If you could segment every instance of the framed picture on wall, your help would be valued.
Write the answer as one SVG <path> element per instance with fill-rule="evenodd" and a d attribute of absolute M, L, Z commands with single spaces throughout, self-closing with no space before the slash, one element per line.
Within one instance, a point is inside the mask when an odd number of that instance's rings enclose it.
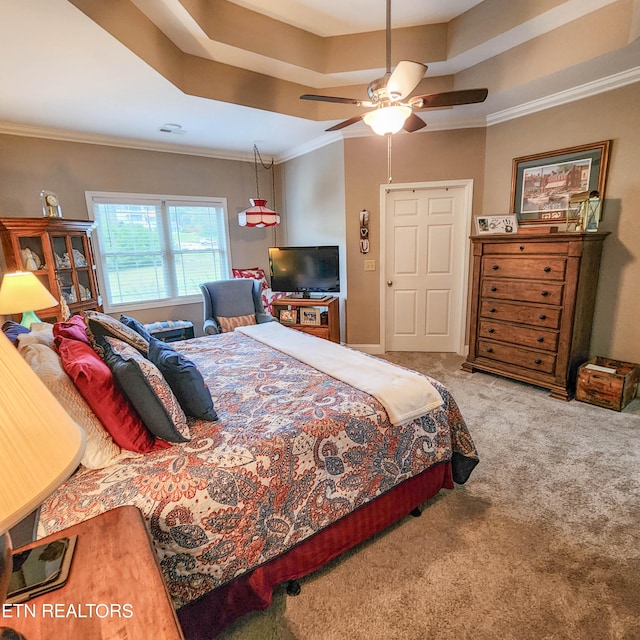
<path fill-rule="evenodd" d="M 516 214 L 521 225 L 549 224 L 551 222 L 569 222 L 572 218 L 570 207 L 571 196 L 578 193 L 597 193 L 601 201 L 604 197 L 607 170 L 611 141 L 605 141 L 573 147 L 513 159 L 512 177 L 511 210 Z"/>
<path fill-rule="evenodd" d="M 518 227 L 518 220 L 516 214 L 502 215 L 475 216 L 475 229 L 477 235 L 492 234 L 512 234 L 517 233 Z"/>

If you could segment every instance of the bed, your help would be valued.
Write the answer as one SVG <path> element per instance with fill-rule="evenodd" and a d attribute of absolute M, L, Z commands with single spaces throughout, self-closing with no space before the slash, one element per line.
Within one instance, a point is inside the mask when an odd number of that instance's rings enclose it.
<path fill-rule="evenodd" d="M 438 407 L 405 422 L 391 421 L 389 412 L 378 398 L 316 368 L 250 334 L 238 331 L 179 342 L 170 345 L 196 365 L 210 391 L 218 417 L 216 421 L 188 418 L 189 440 L 142 454 L 123 454 L 102 469 L 83 466 L 41 506 L 39 535 L 49 534 L 124 504 L 140 508 L 148 525 L 160 565 L 187 639 L 212 638 L 242 614 L 269 606 L 274 586 L 303 577 L 416 509 L 441 490 L 466 481 L 478 460 L 474 444 L 454 399 L 439 382 L 422 375 L 442 400 Z M 326 341 L 308 335 L 319 352 Z M 358 354 L 373 366 L 380 359 Z M 281 327 L 292 338 L 299 332 Z"/>

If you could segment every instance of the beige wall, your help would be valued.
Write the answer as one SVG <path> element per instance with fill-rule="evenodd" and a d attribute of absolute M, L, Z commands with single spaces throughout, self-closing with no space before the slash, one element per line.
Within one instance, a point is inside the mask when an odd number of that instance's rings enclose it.
<path fill-rule="evenodd" d="M 280 168 L 284 207 L 286 214 L 283 218 L 283 230 L 281 244 L 290 246 L 339 245 L 341 292 L 340 293 L 341 339 L 345 337 L 345 306 L 344 301 L 347 296 L 345 189 L 344 155 L 343 142 L 339 141 L 289 161 Z"/>
<path fill-rule="evenodd" d="M 380 186 L 388 183 L 387 162 L 387 139 L 376 136 L 346 139 L 345 143 L 347 262 L 349 289 L 347 304 L 347 321 L 346 342 L 355 345 L 378 345 L 380 340 L 379 304 L 380 262 Z M 393 138 L 391 175 L 393 183 L 422 182 L 467 179 L 474 179 L 473 211 L 477 212 L 482 204 L 484 175 L 485 129 L 475 128 L 400 135 Z M 370 211 L 370 253 L 365 255 L 359 252 L 359 212 L 362 208 Z M 376 260 L 376 272 L 364 271 L 364 259 Z"/>
<path fill-rule="evenodd" d="M 267 246 L 278 242 L 278 229 L 241 228 L 237 223 L 237 213 L 249 206 L 249 197 L 255 197 L 255 174 L 253 162 L 241 162 L 175 154 L 7 135 L 0 135 L 0 216 L 38 217 L 42 215 L 39 193 L 44 187 L 58 193 L 64 218 L 88 219 L 84 191 L 112 191 L 116 192 L 227 197 L 232 267 L 268 267 Z M 193 321 L 197 332 L 202 333 L 202 303 L 196 303 L 177 307 L 137 310 L 131 314 L 145 322 L 166 319 L 184 319 Z M 260 195 L 271 200 L 271 182 L 268 172 L 260 171 Z"/>
<path fill-rule="evenodd" d="M 487 142 L 484 197 L 482 207 L 482 213 L 508 212 L 510 204 L 512 158 L 603 140 L 612 140 L 612 144 L 601 229 L 611 233 L 604 245 L 597 296 L 591 347 L 592 354 L 640 363 L 640 342 L 637 325 L 640 314 L 640 182 L 638 170 L 640 163 L 640 82 L 629 86 L 487 128 Z"/>

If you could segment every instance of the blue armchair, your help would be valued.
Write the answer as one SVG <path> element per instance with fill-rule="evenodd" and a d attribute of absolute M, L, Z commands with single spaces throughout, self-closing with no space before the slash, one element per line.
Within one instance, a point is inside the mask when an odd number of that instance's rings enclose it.
<path fill-rule="evenodd" d="M 218 318 L 231 319 L 250 315 L 254 315 L 257 324 L 278 320 L 265 312 L 261 297 L 262 283 L 256 280 L 241 278 L 203 283 L 199 285 L 202 292 L 204 305 L 204 321 L 203 330 L 205 334 L 218 334 L 224 331 Z"/>

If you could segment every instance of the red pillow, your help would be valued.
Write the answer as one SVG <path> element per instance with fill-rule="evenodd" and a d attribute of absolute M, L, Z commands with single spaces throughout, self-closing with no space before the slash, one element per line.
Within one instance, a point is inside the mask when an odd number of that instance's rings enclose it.
<path fill-rule="evenodd" d="M 90 342 L 86 332 L 86 325 L 81 315 L 74 315 L 66 321 L 58 322 L 53 325 L 54 345 L 58 346 L 60 339 L 67 338 L 80 341 L 90 345 Z"/>
<path fill-rule="evenodd" d="M 111 371 L 90 346 L 81 341 L 59 337 L 58 351 L 65 371 L 71 378 L 81 394 L 117 444 L 124 449 L 142 453 L 167 448 L 172 445 L 162 440 L 157 439 L 147 430 L 137 413 L 115 382 Z"/>
<path fill-rule="evenodd" d="M 262 285 L 262 290 L 269 288 L 265 273 L 263 269 L 257 267 L 253 268 L 241 269 L 233 268 L 232 271 L 234 278 L 249 278 L 261 281 Z"/>

